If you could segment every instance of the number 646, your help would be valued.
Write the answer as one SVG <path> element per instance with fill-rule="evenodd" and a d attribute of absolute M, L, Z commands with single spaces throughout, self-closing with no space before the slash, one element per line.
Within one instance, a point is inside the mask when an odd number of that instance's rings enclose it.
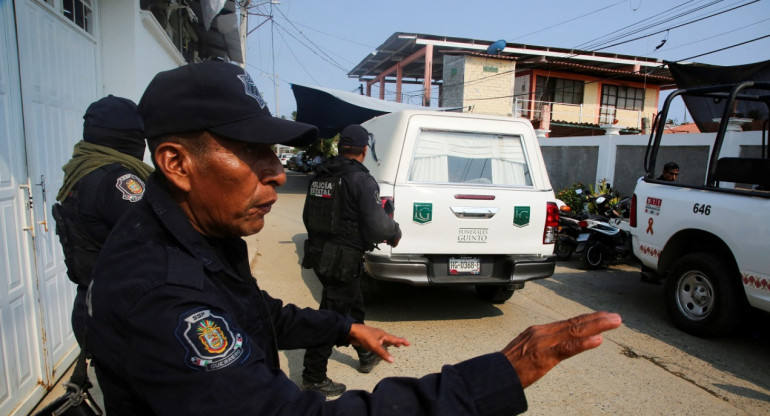
<path fill-rule="evenodd" d="M 710 205 L 704 204 L 695 203 L 693 207 L 693 213 L 697 214 L 710 215 L 711 207 Z"/>

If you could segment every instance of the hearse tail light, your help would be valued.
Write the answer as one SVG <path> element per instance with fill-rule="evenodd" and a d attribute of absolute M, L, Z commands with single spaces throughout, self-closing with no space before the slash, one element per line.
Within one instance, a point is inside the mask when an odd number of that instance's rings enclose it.
<path fill-rule="evenodd" d="M 558 234 L 559 216 L 559 210 L 555 202 L 547 202 L 547 208 L 545 225 L 543 237 L 543 244 L 554 244 L 556 240 L 557 232 Z"/>
<path fill-rule="evenodd" d="M 381 205 L 387 214 L 390 218 L 393 218 L 394 214 L 394 198 L 390 196 L 385 196 L 387 197 L 381 197 Z"/>

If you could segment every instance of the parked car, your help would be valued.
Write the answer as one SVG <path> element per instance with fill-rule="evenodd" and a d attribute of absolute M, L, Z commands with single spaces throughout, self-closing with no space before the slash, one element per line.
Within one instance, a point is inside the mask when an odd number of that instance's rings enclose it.
<path fill-rule="evenodd" d="M 309 171 L 309 167 L 304 157 L 305 153 L 302 151 L 287 160 L 286 167 L 287 169 L 299 172 L 305 172 Z"/>
<path fill-rule="evenodd" d="M 279 155 L 279 159 L 284 167 L 286 167 L 289 159 L 295 155 L 291 153 L 283 153 Z"/>

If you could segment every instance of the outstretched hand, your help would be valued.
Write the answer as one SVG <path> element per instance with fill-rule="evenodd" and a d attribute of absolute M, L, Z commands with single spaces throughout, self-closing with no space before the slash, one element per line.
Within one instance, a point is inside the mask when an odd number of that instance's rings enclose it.
<path fill-rule="evenodd" d="M 406 339 L 392 335 L 378 328 L 372 327 L 362 324 L 352 324 L 349 336 L 349 340 L 352 345 L 362 347 L 375 353 L 384 360 L 391 363 L 395 360 L 385 347 L 392 346 L 398 347 L 405 346 L 411 345 Z"/>
<path fill-rule="evenodd" d="M 502 352 L 511 363 L 516 371 L 522 385 L 525 388 L 537 381 L 560 362 L 582 352 L 599 346 L 602 342 L 602 332 L 619 327 L 623 323 L 619 314 L 605 312 L 598 312 L 579 316 L 563 321 L 529 327 L 504 348 Z"/>

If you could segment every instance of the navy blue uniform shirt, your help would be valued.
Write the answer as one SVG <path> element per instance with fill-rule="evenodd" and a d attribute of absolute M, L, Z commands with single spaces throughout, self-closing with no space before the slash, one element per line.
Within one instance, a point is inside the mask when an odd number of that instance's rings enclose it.
<path fill-rule="evenodd" d="M 382 380 L 372 393 L 351 390 L 332 402 L 316 391 L 303 391 L 279 369 L 278 350 L 346 344 L 352 320 L 332 312 L 288 306 L 259 289 L 249 269 L 246 246 L 241 238 L 207 239 L 194 230 L 185 214 L 152 176 L 142 201 L 114 227 L 103 248 L 95 268 L 91 290 L 92 313 L 87 320 L 88 338 L 108 416 L 132 415 L 334 415 L 512 415 L 526 410 L 526 401 L 515 371 L 500 352 L 472 359 L 420 379 L 392 378 Z"/>

